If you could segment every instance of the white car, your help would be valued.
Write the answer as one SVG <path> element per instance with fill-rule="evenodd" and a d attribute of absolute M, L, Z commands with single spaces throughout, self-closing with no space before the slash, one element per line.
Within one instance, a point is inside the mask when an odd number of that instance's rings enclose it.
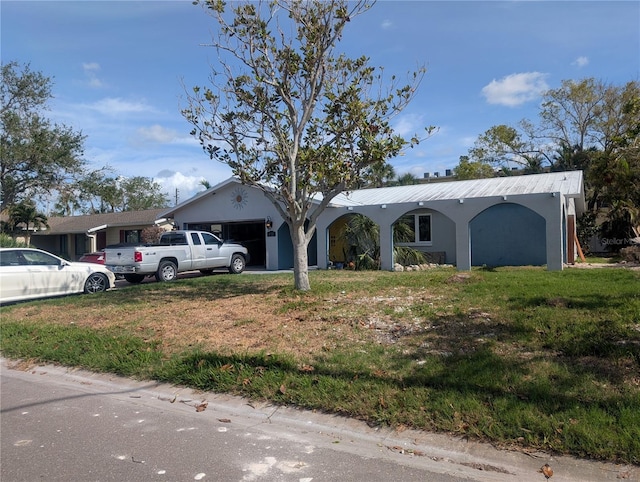
<path fill-rule="evenodd" d="M 77 293 L 94 293 L 101 292 L 111 289 L 115 286 L 115 275 L 102 265 L 94 263 L 70 262 L 42 250 L 31 248 L 0 248 L 0 304 L 18 301 Z"/>

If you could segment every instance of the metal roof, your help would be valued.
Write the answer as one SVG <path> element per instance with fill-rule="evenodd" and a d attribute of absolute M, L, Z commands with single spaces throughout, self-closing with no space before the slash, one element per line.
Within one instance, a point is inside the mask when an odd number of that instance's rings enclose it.
<path fill-rule="evenodd" d="M 579 207 L 584 204 L 583 180 L 582 171 L 567 171 L 527 175 L 509 176 L 497 178 L 428 183 L 414 185 L 355 190 L 347 193 L 342 193 L 334 198 L 330 205 L 335 207 L 346 206 L 360 206 L 380 204 L 387 204 L 458 199 L 466 199 L 499 196 L 509 196 L 527 194 L 539 194 L 559 192 L 568 197 L 576 198 Z"/>
<path fill-rule="evenodd" d="M 498 196 L 510 196 L 522 194 L 539 194 L 559 192 L 568 197 L 575 198 L 578 212 L 585 211 L 583 176 L 582 171 L 566 171 L 539 174 L 506 176 L 497 178 L 471 180 L 422 183 L 415 185 L 362 189 L 341 193 L 332 200 L 329 206 L 334 207 L 363 206 L 369 205 L 434 201 L 457 199 L 467 199 Z M 240 183 L 240 180 L 232 176 L 224 181 L 206 190 L 179 204 L 160 213 L 158 217 L 171 217 L 182 208 L 232 183 Z M 322 196 L 318 193 L 313 199 L 319 203 Z"/>

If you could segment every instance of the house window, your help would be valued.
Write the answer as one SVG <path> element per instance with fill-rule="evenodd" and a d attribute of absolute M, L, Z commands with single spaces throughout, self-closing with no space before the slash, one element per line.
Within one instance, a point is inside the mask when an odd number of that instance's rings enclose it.
<path fill-rule="evenodd" d="M 417 215 L 416 220 L 418 236 L 417 242 L 431 242 L 431 215 Z"/>
<path fill-rule="evenodd" d="M 88 251 L 88 247 L 87 247 L 89 239 L 85 234 L 76 234 L 74 238 L 74 256 L 80 256 Z"/>
<path fill-rule="evenodd" d="M 140 243 L 141 241 L 141 230 L 124 230 L 124 241 L 122 242 L 129 243 Z"/>
<path fill-rule="evenodd" d="M 432 241 L 431 214 L 409 214 L 403 216 L 396 222 L 394 232 L 395 237 L 394 242 L 401 244 L 430 244 Z"/>

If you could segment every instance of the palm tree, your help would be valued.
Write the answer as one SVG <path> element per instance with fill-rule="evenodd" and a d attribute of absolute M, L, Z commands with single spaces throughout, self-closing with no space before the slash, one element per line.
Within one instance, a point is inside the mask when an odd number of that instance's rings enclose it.
<path fill-rule="evenodd" d="M 419 184 L 420 180 L 413 174 L 409 172 L 406 173 L 398 176 L 394 184 L 394 185 L 403 186 Z"/>
<path fill-rule="evenodd" d="M 5 229 L 15 236 L 19 234 L 24 235 L 25 243 L 29 246 L 30 240 L 31 232 L 39 229 L 43 227 L 48 227 L 47 216 L 37 211 L 35 204 L 26 200 L 9 208 L 8 213 L 8 220 L 5 225 Z"/>
<path fill-rule="evenodd" d="M 340 236 L 348 247 L 348 251 L 345 257 L 347 262 L 353 262 L 356 270 L 368 269 L 380 269 L 379 226 L 368 217 L 360 214 L 353 214 L 345 225 Z M 407 246 L 394 246 L 394 258 L 398 264 L 405 265 L 426 263 L 426 257 L 422 252 Z M 394 243 L 409 241 L 416 238 L 409 224 L 401 219 L 394 224 Z"/>

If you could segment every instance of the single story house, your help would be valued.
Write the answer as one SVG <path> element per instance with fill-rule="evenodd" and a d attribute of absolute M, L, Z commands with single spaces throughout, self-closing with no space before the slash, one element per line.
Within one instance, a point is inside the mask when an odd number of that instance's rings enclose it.
<path fill-rule="evenodd" d="M 62 216 L 53 216 L 48 218 L 48 228 L 35 231 L 31 237 L 31 245 L 45 250 L 71 260 L 77 260 L 85 253 L 100 251 L 108 245 L 126 242 L 140 242 L 140 237 L 143 229 L 156 225 L 166 230 L 173 227 L 168 220 L 164 220 L 159 216 L 166 208 L 148 210 L 61 217 Z"/>
<path fill-rule="evenodd" d="M 398 220 L 414 222 L 415 241 L 403 244 L 423 251 L 439 261 L 456 265 L 459 270 L 469 270 L 473 266 L 546 265 L 549 270 L 561 270 L 565 263 L 572 263 L 576 257 L 577 242 L 575 221 L 585 210 L 583 171 L 570 171 L 494 178 L 366 189 L 344 192 L 334 198 L 318 219 L 316 233 L 309 247 L 309 264 L 324 270 L 340 258 L 339 230 L 349 215 L 360 214 L 367 216 L 380 227 L 381 270 L 393 270 L 393 226 Z M 159 214 L 160 218 L 171 219 L 177 228 L 206 230 L 217 233 L 223 238 L 241 242 L 249 249 L 252 263 L 268 270 L 289 269 L 293 266 L 292 244 L 288 227 L 273 205 L 258 188 L 242 184 L 238 179 L 232 177 Z"/>

